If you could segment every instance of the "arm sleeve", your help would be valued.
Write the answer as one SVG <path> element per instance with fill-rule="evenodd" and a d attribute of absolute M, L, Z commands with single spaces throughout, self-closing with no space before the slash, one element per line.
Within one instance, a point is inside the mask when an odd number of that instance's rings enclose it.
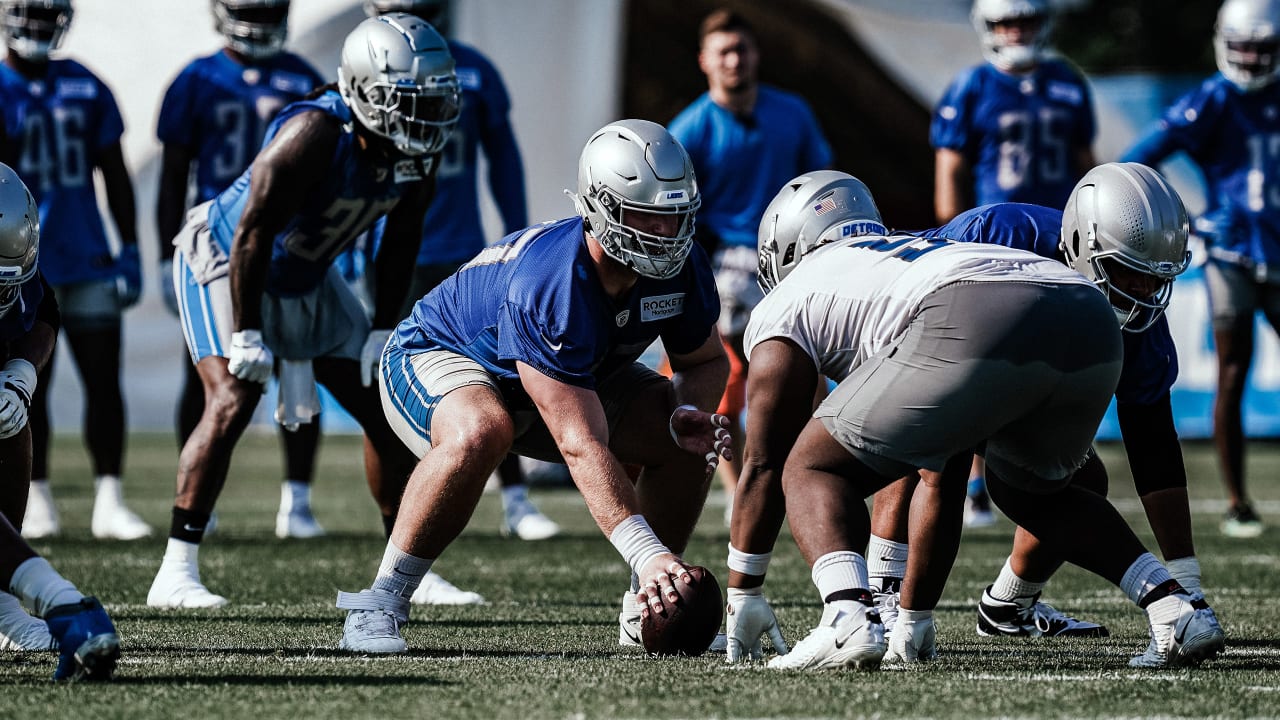
<path fill-rule="evenodd" d="M 1170 394 L 1167 392 L 1152 404 L 1117 403 L 1117 416 L 1136 489 L 1140 497 L 1157 490 L 1187 486 L 1185 466 L 1172 414 Z"/>
<path fill-rule="evenodd" d="M 53 290 L 41 272 L 39 276 L 43 294 L 36 315 L 36 320 L 48 324 L 57 332 L 60 328 L 60 309 Z"/>

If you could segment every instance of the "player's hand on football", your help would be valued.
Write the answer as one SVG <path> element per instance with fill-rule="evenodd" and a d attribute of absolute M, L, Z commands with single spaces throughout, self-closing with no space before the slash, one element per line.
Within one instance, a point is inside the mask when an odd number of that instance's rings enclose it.
<path fill-rule="evenodd" d="M 669 425 L 670 432 L 677 445 L 687 451 L 704 457 L 707 462 L 707 475 L 713 473 L 721 459 L 728 461 L 734 459 L 728 418 L 720 414 L 703 412 L 691 405 L 681 405 L 675 409 L 670 418 Z"/>
<path fill-rule="evenodd" d="M 266 384 L 271 375 L 273 367 L 273 353 L 263 344 L 261 330 L 241 330 L 233 333 L 228 358 L 228 370 L 233 376 L 251 382 Z"/>
<path fill-rule="evenodd" d="M 142 291 L 142 276 L 140 256 L 137 243 L 122 245 L 120 253 L 116 258 L 117 286 L 119 301 L 122 309 L 131 307 L 139 301 Z"/>
<path fill-rule="evenodd" d="M 384 348 L 393 331 L 388 329 L 375 329 L 370 332 L 362 349 L 360 363 L 361 381 L 364 387 L 372 386 L 375 371 Z"/>
<path fill-rule="evenodd" d="M 672 553 L 661 553 L 647 563 L 639 576 L 641 586 L 635 601 L 641 606 L 642 618 L 651 612 L 662 612 L 665 603 L 673 605 L 681 598 L 674 585 L 676 581 L 691 584 L 693 579 L 686 564 Z"/>
<path fill-rule="evenodd" d="M 165 306 L 174 317 L 179 316 L 179 310 L 176 290 L 173 280 L 173 259 L 167 259 L 160 262 L 158 283 L 160 288 L 163 301 Z"/>
<path fill-rule="evenodd" d="M 727 648 L 727 662 L 735 663 L 745 659 L 758 660 L 762 658 L 762 637 L 766 632 L 779 655 L 788 653 L 788 647 L 784 640 L 772 608 L 763 595 L 762 588 L 737 588 L 729 587 L 727 591 L 726 624 Z"/>

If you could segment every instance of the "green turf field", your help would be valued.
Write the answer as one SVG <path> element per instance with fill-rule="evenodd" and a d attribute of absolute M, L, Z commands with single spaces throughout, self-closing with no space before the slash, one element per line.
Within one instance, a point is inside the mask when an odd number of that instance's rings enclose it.
<path fill-rule="evenodd" d="M 1105 640 L 1021 641 L 978 639 L 973 631 L 975 601 L 1007 555 L 1010 525 L 968 533 L 938 614 L 940 660 L 918 669 L 794 675 L 752 667 L 726 667 L 722 657 L 657 661 L 617 647 L 617 605 L 629 578 L 623 564 L 592 524 L 576 492 L 556 489 L 534 492 L 542 509 L 569 530 L 562 538 L 534 544 L 499 537 L 499 498 L 486 494 L 470 528 L 436 567 L 449 579 L 490 599 L 487 607 L 416 609 L 405 634 L 413 652 L 394 658 L 358 658 L 336 652 L 343 614 L 332 606 L 338 588 L 355 591 L 368 583 L 383 549 L 379 519 L 362 480 L 358 438 L 332 437 L 324 444 L 315 494 L 316 516 L 332 534 L 315 541 L 278 541 L 272 533 L 279 492 L 280 454 L 273 435 L 250 435 L 241 445 L 219 510 L 220 528 L 202 547 L 205 584 L 233 601 L 222 611 L 159 612 L 145 607 L 145 595 L 163 552 L 163 537 L 128 543 L 94 544 L 87 529 L 92 485 L 78 440 L 60 437 L 55 448 L 53 484 L 64 524 L 64 537 L 36 545 L 66 577 L 103 600 L 120 630 L 125 653 L 112 686 L 52 686 L 53 655 L 0 653 L 0 718 L 313 718 L 818 717 L 1280 717 L 1280 500 L 1280 446 L 1254 445 L 1250 473 L 1269 531 L 1257 540 L 1227 540 L 1217 533 L 1221 495 L 1208 445 L 1187 446 L 1199 547 L 1208 593 L 1229 633 L 1227 654 L 1197 670 L 1132 671 L 1125 662 L 1147 644 L 1145 617 L 1114 588 L 1072 567 L 1060 572 L 1044 599 L 1113 629 Z M 176 453 L 170 436 L 133 436 L 125 492 L 132 505 L 157 527 L 167 529 Z M 789 642 L 802 638 L 820 614 L 808 570 L 786 537 L 776 550 L 767 587 Z M 687 557 L 722 575 L 727 536 L 721 506 L 712 502 Z M 1150 536 L 1115 446 L 1104 446 L 1117 502 L 1147 540 Z"/>

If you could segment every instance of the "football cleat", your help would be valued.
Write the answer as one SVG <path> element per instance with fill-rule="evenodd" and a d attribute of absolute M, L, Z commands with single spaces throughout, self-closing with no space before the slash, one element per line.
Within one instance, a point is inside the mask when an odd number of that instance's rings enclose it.
<path fill-rule="evenodd" d="M 504 510 L 504 522 L 500 529 L 504 537 L 514 536 L 527 541 L 533 541 L 553 538 L 561 532 L 559 525 L 541 513 L 531 501 L 525 498 L 521 500 L 511 502 Z"/>
<path fill-rule="evenodd" d="M 198 568 L 195 564 L 178 561 L 164 560 L 147 595 L 147 605 L 151 607 L 175 609 L 188 608 L 210 609 L 223 607 L 229 601 L 224 597 L 210 592 L 201 582 Z"/>
<path fill-rule="evenodd" d="M 1240 504 L 1230 508 L 1221 524 L 1220 529 L 1223 535 L 1234 538 L 1246 539 L 1259 537 L 1262 533 L 1264 528 L 1263 524 L 1250 504 Z"/>
<path fill-rule="evenodd" d="M 886 640 L 890 638 L 898 616 L 900 604 L 900 584 L 895 582 L 887 592 L 873 591 L 873 599 L 876 609 L 880 616 L 884 629 Z"/>
<path fill-rule="evenodd" d="M 58 649 L 57 641 L 52 637 L 45 621 L 30 615 L 22 606 L 17 597 L 5 592 L 0 592 L 0 651 L 49 651 Z"/>
<path fill-rule="evenodd" d="M 475 592 L 462 590 L 449 582 L 435 572 L 428 571 L 411 597 L 411 603 L 419 605 L 483 605 L 487 603 L 484 597 Z"/>
<path fill-rule="evenodd" d="M 96 501 L 94 506 L 91 521 L 91 531 L 94 537 L 100 539 L 134 540 L 146 537 L 152 534 L 153 528 L 123 504 L 115 505 Z"/>
<path fill-rule="evenodd" d="M 887 650 L 883 624 L 874 608 L 850 601 L 842 601 L 840 605 L 826 604 L 819 624 L 787 654 L 775 657 L 767 663 L 769 668 L 781 670 L 795 670 L 852 669 L 873 670 L 878 668 Z"/>
<path fill-rule="evenodd" d="M 992 586 L 987 586 L 978 605 L 977 635 L 992 637 L 1004 636 L 1027 637 L 1080 637 L 1097 638 L 1110 636 L 1106 626 L 1076 619 L 1061 612 L 1046 603 L 1038 602 L 1040 595 L 1016 598 L 1012 601 L 998 600 L 990 595 Z"/>
<path fill-rule="evenodd" d="M 1144 654 L 1132 657 L 1128 665 L 1139 668 L 1165 668 L 1195 665 L 1206 659 L 1213 659 L 1225 649 L 1225 635 L 1212 610 L 1207 607 L 1197 608 L 1190 600 L 1181 600 L 1178 615 L 1170 623 L 1150 623 L 1149 630 L 1151 640 Z"/>
<path fill-rule="evenodd" d="M 407 652 L 407 645 L 400 633 L 400 628 L 408 622 L 409 600 L 398 595 L 380 590 L 365 589 L 358 593 L 339 592 L 336 605 L 340 609 L 349 610 L 338 649 L 354 652 L 378 654 L 394 654 Z"/>
<path fill-rule="evenodd" d="M 628 590 L 622 598 L 622 609 L 618 616 L 619 624 L 619 645 L 623 647 L 642 647 L 640 627 L 642 606 L 635 602 L 636 592 Z"/>
<path fill-rule="evenodd" d="M 24 538 L 31 539 L 41 539 L 55 536 L 60 533 L 60 523 L 58 513 L 52 497 L 48 482 L 31 482 L 21 533 Z"/>
<path fill-rule="evenodd" d="M 315 519 L 309 508 L 277 513 L 276 520 L 275 533 L 278 538 L 283 539 L 290 538 L 307 539 L 324 536 L 326 532 Z"/>
<path fill-rule="evenodd" d="M 60 659 L 53 680 L 78 680 L 103 681 L 111 679 L 120 654 L 119 640 L 112 622 L 99 601 L 92 597 L 85 597 L 77 603 L 59 606 L 50 610 L 45 617 L 50 632 L 60 646 Z"/>
<path fill-rule="evenodd" d="M 888 664 L 912 663 L 937 659 L 936 638 L 936 630 L 933 618 L 929 617 L 921 620 L 911 621 L 900 620 L 892 637 L 888 639 L 888 649 L 883 661 Z"/>

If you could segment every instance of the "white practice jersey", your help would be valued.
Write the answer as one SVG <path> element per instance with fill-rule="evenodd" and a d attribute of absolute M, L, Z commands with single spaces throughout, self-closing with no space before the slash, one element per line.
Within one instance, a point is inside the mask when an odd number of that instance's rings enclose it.
<path fill-rule="evenodd" d="M 838 382 L 905 331 L 926 296 L 944 286 L 960 282 L 1030 282 L 1094 286 L 1091 282 L 1059 261 L 1003 246 L 907 236 L 865 236 L 835 242 L 815 250 L 778 284 L 753 311 L 743 340 L 748 361 L 755 345 L 771 338 L 791 339 L 811 357 L 820 373 Z"/>

